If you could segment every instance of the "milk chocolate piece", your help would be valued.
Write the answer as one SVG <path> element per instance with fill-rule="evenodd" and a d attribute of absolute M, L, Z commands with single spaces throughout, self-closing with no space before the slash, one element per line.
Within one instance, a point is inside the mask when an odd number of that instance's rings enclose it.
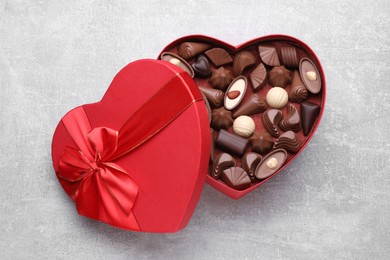
<path fill-rule="evenodd" d="M 243 103 L 233 115 L 233 118 L 237 118 L 238 116 L 245 115 L 251 115 L 263 112 L 267 109 L 267 107 L 266 103 L 262 97 L 258 94 L 253 94 L 248 100 Z"/>
<path fill-rule="evenodd" d="M 221 173 L 225 170 L 236 165 L 236 163 L 234 159 L 230 154 L 226 153 L 220 153 L 215 159 L 212 168 L 211 176 L 216 179 L 218 179 L 219 178 Z"/>
<path fill-rule="evenodd" d="M 308 96 L 308 92 L 304 84 L 301 79 L 300 74 L 296 69 L 293 74 L 293 78 L 289 95 L 289 100 L 292 102 L 300 103 L 305 100 Z"/>
<path fill-rule="evenodd" d="M 233 122 L 232 115 L 231 117 L 231 112 L 227 110 L 223 107 L 220 108 L 212 110 L 212 114 L 211 127 L 217 130 L 224 128 L 226 129 L 232 126 Z"/>
<path fill-rule="evenodd" d="M 215 144 L 219 146 L 222 150 L 241 156 L 243 155 L 248 143 L 248 139 L 232 134 L 223 129 L 221 130 L 220 130 L 219 134 L 215 142 Z"/>
<path fill-rule="evenodd" d="M 262 154 L 265 154 L 272 150 L 272 148 L 274 144 L 274 142 L 271 135 L 268 133 L 264 131 L 262 132 L 256 132 L 252 135 L 250 139 L 250 143 L 252 148 L 252 151 Z"/>
<path fill-rule="evenodd" d="M 215 89 L 203 87 L 201 85 L 199 88 L 201 92 L 202 92 L 209 102 L 210 106 L 213 108 L 218 108 L 222 106 L 223 104 L 224 95 L 225 95 L 223 91 Z"/>
<path fill-rule="evenodd" d="M 195 74 L 192 68 L 184 59 L 177 55 L 173 53 L 167 52 L 163 52 L 161 55 L 161 60 L 167 61 L 172 63 L 178 66 L 185 71 L 192 77 L 194 77 Z M 180 62 L 177 62 L 178 61 Z"/>
<path fill-rule="evenodd" d="M 303 102 L 302 102 L 300 106 L 301 114 L 302 126 L 304 135 L 307 136 L 310 132 L 319 114 L 320 110 L 320 106 L 314 103 L 307 101 Z"/>
<path fill-rule="evenodd" d="M 298 141 L 296 134 L 292 131 L 288 131 L 284 133 L 280 135 L 280 136 L 277 140 L 274 145 L 274 148 L 277 149 L 281 148 L 284 149 L 289 152 L 294 153 L 298 152 L 298 149 L 299 151 L 301 145 L 300 144 Z"/>
<path fill-rule="evenodd" d="M 297 109 L 291 104 L 289 104 L 287 108 L 287 114 L 285 117 L 279 124 L 280 129 L 285 132 L 286 131 L 291 130 L 295 132 L 297 132 L 300 130 L 301 126 L 301 122 L 299 113 Z"/>
<path fill-rule="evenodd" d="M 222 181 L 224 181 L 226 185 L 237 190 L 243 190 L 249 188 L 251 185 L 251 181 L 247 173 L 242 168 L 238 167 L 232 167 L 228 169 L 227 169 L 222 172 L 221 177 Z"/>
<path fill-rule="evenodd" d="M 252 85 L 253 91 L 256 92 L 263 88 L 265 85 L 267 81 L 267 72 L 265 67 L 263 63 L 261 63 L 250 73 L 250 77 Z"/>
<path fill-rule="evenodd" d="M 277 51 L 275 47 L 271 45 L 260 45 L 258 48 L 261 59 L 266 65 L 273 66 L 280 66 L 280 63 Z"/>
<path fill-rule="evenodd" d="M 247 80 L 245 76 L 238 76 L 232 81 L 227 90 L 224 99 L 224 105 L 226 109 L 231 110 L 237 107 L 242 100 L 246 92 L 247 86 Z M 233 99 L 229 98 L 229 94 L 234 91 L 239 91 L 239 95 Z"/>
<path fill-rule="evenodd" d="M 211 122 L 211 115 L 212 117 L 211 109 L 210 105 L 207 99 L 203 93 L 202 92 L 203 99 L 205 103 L 207 112 L 208 113 L 209 125 Z"/>
<path fill-rule="evenodd" d="M 278 124 L 282 118 L 282 114 L 281 110 L 275 109 L 269 109 L 263 113 L 262 120 L 263 126 L 267 131 L 269 133 L 273 136 L 277 138 L 280 134 L 277 127 Z"/>
<path fill-rule="evenodd" d="M 178 55 L 187 60 L 197 55 L 198 54 L 203 52 L 210 48 L 211 46 L 210 44 L 195 42 L 182 42 L 178 47 Z"/>
<path fill-rule="evenodd" d="M 276 66 L 272 68 L 268 75 L 269 77 L 269 81 L 268 79 L 269 84 L 275 87 L 276 86 L 284 88 L 291 83 L 293 75 L 293 73 L 289 70 L 287 69 L 283 66 Z"/>
<path fill-rule="evenodd" d="M 196 76 L 200 78 L 206 78 L 210 75 L 211 71 L 210 65 L 208 60 L 205 56 L 201 55 L 200 55 L 192 65 L 192 67 L 194 71 Z"/>
<path fill-rule="evenodd" d="M 236 77 L 242 74 L 243 71 L 247 68 L 255 64 L 256 63 L 256 59 L 252 53 L 248 51 L 243 51 L 235 55 L 233 63 L 233 72 Z"/>
<path fill-rule="evenodd" d="M 222 90 L 226 90 L 226 89 L 232 81 L 234 79 L 233 74 L 230 70 L 223 68 L 225 67 L 221 67 L 213 71 L 209 80 L 210 85 L 214 88 Z"/>
<path fill-rule="evenodd" d="M 225 50 L 221 48 L 214 48 L 205 52 L 205 55 L 210 59 L 213 64 L 217 67 L 228 64 L 233 62 L 233 60 L 229 53 Z"/>
<path fill-rule="evenodd" d="M 281 47 L 280 50 L 282 62 L 286 67 L 294 68 L 298 68 L 299 64 L 298 54 L 296 48 L 293 46 L 287 46 L 285 47 Z"/>
<path fill-rule="evenodd" d="M 273 151 L 265 157 L 263 159 L 259 164 L 256 169 L 255 176 L 259 179 L 264 179 L 270 176 L 280 169 L 283 165 L 287 158 L 287 152 L 282 149 L 278 149 Z"/>
<path fill-rule="evenodd" d="M 263 157 L 259 154 L 252 152 L 248 152 L 242 157 L 242 161 L 241 163 L 242 167 L 247 173 L 249 177 L 252 181 L 256 179 L 255 175 L 255 171 L 257 166 L 261 160 L 262 158 Z"/>
<path fill-rule="evenodd" d="M 316 94 L 320 92 L 322 87 L 320 74 L 318 70 L 314 64 L 311 60 L 307 58 L 302 58 L 299 64 L 299 67 L 300 75 L 305 86 L 311 93 Z"/>

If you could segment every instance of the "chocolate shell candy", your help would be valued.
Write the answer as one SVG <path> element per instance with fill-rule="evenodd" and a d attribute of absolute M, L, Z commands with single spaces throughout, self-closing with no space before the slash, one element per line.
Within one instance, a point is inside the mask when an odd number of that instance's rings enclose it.
<path fill-rule="evenodd" d="M 281 47 L 280 50 L 282 62 L 283 65 L 290 68 L 298 68 L 299 64 L 299 62 L 297 50 L 294 46 L 287 46 L 285 47 Z"/>
<path fill-rule="evenodd" d="M 272 68 L 268 75 L 269 76 L 268 81 L 270 85 L 275 87 L 276 86 L 284 88 L 291 83 L 293 75 L 293 73 L 289 70 L 284 67 L 284 66 L 276 66 Z"/>
<path fill-rule="evenodd" d="M 264 100 L 259 94 L 253 94 L 248 100 L 243 103 L 233 115 L 233 118 L 236 118 L 242 115 L 251 115 L 264 112 L 267 108 L 266 102 Z"/>
<path fill-rule="evenodd" d="M 287 153 L 285 150 L 281 149 L 277 149 L 268 154 L 266 157 L 264 157 L 257 167 L 256 169 L 255 176 L 259 179 L 264 179 L 270 176 L 280 169 L 283 165 L 287 158 Z"/>
<path fill-rule="evenodd" d="M 213 64 L 217 67 L 227 64 L 232 63 L 233 61 L 233 60 L 229 53 L 225 50 L 221 48 L 214 48 L 205 52 L 205 55 L 210 59 Z"/>
<path fill-rule="evenodd" d="M 221 67 L 213 71 L 209 80 L 210 85 L 214 88 L 219 89 L 224 91 L 229 85 L 232 81 L 234 79 L 233 74 L 230 70 L 223 68 L 225 67 Z"/>
<path fill-rule="evenodd" d="M 277 149 L 281 148 L 291 153 L 297 153 L 301 146 L 299 142 L 298 141 L 296 134 L 292 131 L 288 131 L 284 133 L 280 135 L 280 136 L 277 140 L 274 145 L 274 148 Z"/>
<path fill-rule="evenodd" d="M 235 159 L 229 154 L 227 153 L 220 153 L 215 159 L 213 163 L 212 170 L 210 174 L 214 179 L 218 179 L 223 171 L 227 169 L 236 165 Z"/>
<path fill-rule="evenodd" d="M 245 171 L 245 170 L 239 167 L 232 167 L 228 169 L 227 169 L 222 172 L 221 177 L 222 181 L 228 186 L 237 190 L 243 190 L 249 188 L 251 185 L 251 181 L 248 175 Z"/>
<path fill-rule="evenodd" d="M 302 58 L 299 64 L 299 67 L 300 75 L 305 86 L 311 93 L 316 94 L 320 92 L 322 87 L 320 74 L 318 70 L 314 64 L 311 60 L 307 58 Z"/>
<path fill-rule="evenodd" d="M 271 151 L 273 147 L 274 143 L 274 142 L 271 135 L 267 132 L 263 131 L 264 132 L 256 132 L 251 136 L 250 140 L 250 144 L 252 148 L 252 151 L 262 154 L 265 154 Z"/>
<path fill-rule="evenodd" d="M 263 88 L 265 85 L 267 81 L 267 72 L 265 67 L 264 64 L 260 63 L 250 74 L 250 77 L 252 85 L 253 91 L 256 92 Z"/>
<path fill-rule="evenodd" d="M 300 103 L 305 100 L 308 96 L 308 91 L 305 86 L 301 79 L 300 74 L 299 72 L 295 70 L 293 74 L 293 78 L 289 95 L 289 100 L 292 102 Z"/>
<path fill-rule="evenodd" d="M 209 44 L 197 42 L 183 42 L 177 47 L 179 56 L 187 60 L 197 55 L 198 54 L 203 52 L 210 48 L 212 46 Z"/>
<path fill-rule="evenodd" d="M 211 71 L 210 65 L 208 60 L 205 56 L 201 55 L 200 55 L 192 65 L 191 65 L 194 71 L 196 76 L 200 78 L 206 78 L 210 75 Z"/>
<path fill-rule="evenodd" d="M 207 99 L 209 102 L 211 108 L 218 108 L 222 106 L 223 105 L 224 95 L 225 95 L 223 91 L 215 89 L 203 87 L 200 86 L 199 88 L 202 93 Z"/>
<path fill-rule="evenodd" d="M 246 92 L 247 86 L 247 80 L 245 76 L 237 76 L 231 83 L 226 91 L 224 99 L 224 105 L 226 109 L 231 110 L 237 107 L 242 100 Z"/>
<path fill-rule="evenodd" d="M 222 129 L 220 131 L 215 143 L 217 145 L 223 150 L 227 152 L 235 154 L 239 156 L 243 155 L 248 144 L 248 139 L 232 134 Z"/>
<path fill-rule="evenodd" d="M 280 134 L 277 127 L 278 124 L 282 118 L 282 114 L 281 110 L 275 109 L 269 109 L 263 113 L 262 118 L 262 122 L 263 126 L 267 131 L 269 133 L 273 136 L 277 138 Z"/>
<path fill-rule="evenodd" d="M 243 71 L 256 63 L 256 59 L 252 53 L 248 51 L 243 51 L 235 55 L 233 63 L 233 70 L 234 76 L 238 76 L 242 74 Z"/>
<path fill-rule="evenodd" d="M 223 107 L 220 108 L 211 110 L 213 111 L 212 112 L 211 126 L 213 129 L 218 130 L 224 128 L 226 129 L 233 125 L 233 120 L 231 114 L 231 112 L 227 110 Z"/>
<path fill-rule="evenodd" d="M 291 130 L 295 132 L 297 132 L 300 130 L 301 126 L 301 122 L 299 113 L 297 109 L 291 104 L 289 104 L 287 108 L 287 114 L 279 124 L 280 129 L 285 132 L 286 131 Z"/>
<path fill-rule="evenodd" d="M 256 168 L 260 161 L 261 161 L 262 157 L 261 155 L 253 152 L 247 152 L 242 158 L 241 165 L 244 170 L 245 170 L 249 177 L 252 181 L 256 179 L 255 174 Z"/>
<path fill-rule="evenodd" d="M 300 103 L 301 116 L 302 126 L 304 135 L 307 136 L 310 132 L 320 112 L 320 106 L 314 103 L 307 101 Z"/>
<path fill-rule="evenodd" d="M 261 45 L 258 47 L 261 60 L 267 65 L 272 66 L 280 66 L 280 63 L 277 51 L 275 47 L 271 45 Z"/>
<path fill-rule="evenodd" d="M 162 60 L 167 61 L 178 66 L 185 71 L 192 77 L 194 77 L 195 74 L 192 68 L 184 59 L 177 55 L 173 53 L 167 52 L 163 52 L 160 57 L 161 59 Z"/>

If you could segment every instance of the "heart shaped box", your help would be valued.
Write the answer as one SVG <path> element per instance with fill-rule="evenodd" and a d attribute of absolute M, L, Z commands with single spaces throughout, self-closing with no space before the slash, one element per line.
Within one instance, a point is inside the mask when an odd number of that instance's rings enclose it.
<path fill-rule="evenodd" d="M 215 47 L 219 47 L 223 48 L 232 54 L 236 54 L 241 50 L 248 48 L 255 45 L 262 44 L 272 41 L 283 41 L 295 46 L 302 48 L 315 63 L 320 74 L 322 86 L 321 92 L 312 99 L 321 104 L 320 112 L 314 124 L 310 133 L 298 152 L 292 155 L 288 155 L 287 159 L 284 165 L 272 175 L 244 190 L 237 190 L 229 187 L 220 180 L 216 180 L 207 173 L 206 181 L 207 183 L 228 196 L 234 199 L 238 199 L 242 197 L 257 188 L 271 178 L 282 171 L 286 167 L 302 152 L 314 134 L 321 120 L 324 111 L 326 96 L 326 84 L 324 71 L 318 58 L 312 49 L 305 43 L 291 36 L 275 34 L 276 35 L 270 35 L 257 38 L 236 46 L 231 45 L 227 43 L 214 38 L 203 35 L 192 35 L 183 37 L 176 40 L 167 45 L 158 56 L 160 58 L 163 53 L 168 52 L 174 52 L 177 45 L 184 42 L 199 42 L 211 44 L 211 48 Z"/>
<path fill-rule="evenodd" d="M 65 191 L 76 203 L 79 214 L 101 221 L 113 226 L 128 230 L 152 232 L 176 232 L 186 226 L 199 199 L 205 180 L 208 164 L 210 141 L 208 115 L 201 95 L 193 79 L 185 72 L 176 66 L 167 62 L 155 60 L 139 60 L 124 67 L 115 77 L 101 101 L 96 103 L 83 105 L 68 112 L 60 122 L 55 131 L 52 144 L 52 159 L 57 178 Z M 96 152 L 91 154 L 104 158 L 110 144 L 109 139 L 116 138 L 117 143 L 129 136 L 114 131 L 123 128 L 124 124 L 131 127 L 130 136 L 135 132 L 143 134 L 158 124 L 161 117 L 153 114 L 166 115 L 174 104 L 180 103 L 182 96 L 188 97 L 189 105 L 183 104 L 183 109 L 167 119 L 167 123 L 136 144 L 130 153 L 109 162 L 104 162 L 100 159 L 86 158 L 89 150 L 82 145 L 96 146 Z M 111 179 L 106 174 L 107 170 L 113 172 L 117 179 Z M 164 88 L 170 100 L 165 100 L 161 92 Z M 176 90 L 182 92 L 181 96 L 172 96 Z M 130 201 L 125 195 L 129 192 L 133 197 Z M 140 116 L 139 110 L 150 111 Z M 123 182 L 123 178 L 129 181 L 128 188 Z M 148 109 L 141 109 L 145 104 L 149 104 Z M 130 193 L 131 188 L 139 193 Z M 68 170 L 76 165 L 76 170 Z M 101 135 L 96 138 L 96 131 Z M 64 155 L 71 155 L 70 159 Z M 133 188 L 133 184 L 139 188 Z M 96 139 L 96 143 L 91 142 Z"/>

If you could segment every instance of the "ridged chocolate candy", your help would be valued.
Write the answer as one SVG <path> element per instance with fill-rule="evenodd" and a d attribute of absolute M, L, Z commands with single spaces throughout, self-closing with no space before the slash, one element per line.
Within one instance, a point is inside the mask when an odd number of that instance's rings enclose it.
<path fill-rule="evenodd" d="M 271 45 L 260 45 L 258 48 L 261 59 L 266 65 L 273 66 L 280 66 L 280 63 L 277 51 L 275 47 Z"/>
<path fill-rule="evenodd" d="M 223 105 L 224 95 L 225 95 L 223 91 L 216 89 L 208 88 L 200 86 L 199 88 L 201 92 L 202 92 L 209 102 L 210 106 L 213 108 L 218 108 L 222 106 Z"/>
<path fill-rule="evenodd" d="M 256 63 L 256 59 L 252 53 L 248 51 L 243 51 L 235 55 L 233 63 L 233 72 L 234 76 L 238 76 L 241 75 L 244 70 L 249 67 L 255 64 Z"/>
<path fill-rule="evenodd" d="M 227 64 L 232 63 L 233 61 L 233 60 L 229 53 L 225 50 L 221 48 L 214 48 L 205 52 L 205 55 L 210 59 L 213 64 L 217 67 Z"/>
<path fill-rule="evenodd" d="M 297 50 L 294 46 L 287 46 L 285 47 L 281 47 L 280 50 L 282 62 L 283 65 L 290 68 L 298 68 L 299 64 L 299 60 Z"/>
<path fill-rule="evenodd" d="M 197 55 L 198 54 L 203 52 L 210 48 L 212 46 L 209 44 L 197 42 L 182 42 L 178 47 L 178 55 L 187 60 Z"/>
<path fill-rule="evenodd" d="M 242 161 L 241 163 L 242 167 L 247 173 L 249 177 L 252 181 L 256 179 L 255 174 L 256 168 L 260 161 L 261 161 L 262 157 L 261 155 L 253 152 L 248 152 L 242 157 Z"/>
<path fill-rule="evenodd" d="M 297 109 L 291 104 L 289 104 L 287 108 L 287 114 L 279 124 L 280 129 L 285 132 L 286 131 L 291 130 L 295 132 L 297 132 L 300 130 L 301 126 L 301 122 L 299 113 Z"/>
<path fill-rule="evenodd" d="M 245 170 L 239 167 L 231 167 L 231 168 L 224 170 L 221 175 L 221 179 L 230 187 L 239 190 L 243 190 L 249 188 L 251 185 L 251 181 L 248 175 L 245 171 Z"/>
<path fill-rule="evenodd" d="M 300 74 L 299 72 L 295 70 L 293 74 L 293 78 L 289 95 L 289 100 L 292 102 L 300 103 L 305 100 L 308 96 L 308 91 L 305 86 L 301 79 Z"/>
<path fill-rule="evenodd" d="M 263 126 L 267 131 L 267 132 L 271 134 L 272 136 L 277 137 L 281 134 L 280 133 L 277 128 L 278 124 L 282 118 L 282 114 L 281 110 L 275 109 L 269 109 L 263 113 L 262 120 Z"/>
<path fill-rule="evenodd" d="M 216 179 L 218 179 L 219 178 L 221 173 L 225 170 L 236 165 L 236 163 L 234 159 L 230 154 L 226 153 L 220 153 L 215 159 L 212 168 L 211 176 Z"/>
<path fill-rule="evenodd" d="M 233 118 L 236 118 L 242 115 L 251 115 L 263 112 L 267 109 L 267 107 L 266 103 L 262 97 L 258 94 L 253 94 L 250 98 L 243 103 L 241 105 L 238 109 L 233 115 Z"/>
<path fill-rule="evenodd" d="M 266 84 L 267 80 L 267 72 L 265 67 L 263 63 L 261 63 L 250 73 L 250 77 L 252 85 L 253 91 L 256 92 L 263 88 Z"/>
<path fill-rule="evenodd" d="M 289 152 L 294 153 L 298 152 L 298 149 L 299 151 L 301 145 L 300 144 L 298 141 L 296 134 L 292 131 L 288 131 L 284 133 L 280 135 L 280 136 L 277 140 L 274 145 L 274 148 L 277 149 L 281 148 L 284 149 Z"/>

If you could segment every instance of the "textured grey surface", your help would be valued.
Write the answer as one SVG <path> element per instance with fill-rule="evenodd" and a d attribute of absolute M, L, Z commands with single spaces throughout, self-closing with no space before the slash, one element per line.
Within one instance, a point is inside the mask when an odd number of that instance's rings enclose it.
<path fill-rule="evenodd" d="M 37 259 L 53 258 L 134 259 L 253 259 L 388 259 L 390 252 L 390 54 L 390 1 L 299 1 L 287 3 L 283 1 L 225 1 L 90 1 L 29 1 L 1 0 L 0 5 L 0 171 L 0 259 L 32 258 Z M 59 186 L 52 169 L 50 153 L 51 137 L 58 121 L 65 112 L 78 105 L 99 100 L 117 71 L 132 60 L 148 57 L 154 58 L 166 44 L 178 37 L 196 33 L 210 35 L 235 44 L 266 34 L 281 33 L 293 35 L 309 44 L 318 55 L 326 71 L 328 91 L 326 110 L 321 125 L 306 150 L 283 172 L 239 201 L 234 201 L 206 185 L 193 218 L 185 230 L 175 234 L 147 234 L 122 231 L 78 216 L 72 203 Z"/>

